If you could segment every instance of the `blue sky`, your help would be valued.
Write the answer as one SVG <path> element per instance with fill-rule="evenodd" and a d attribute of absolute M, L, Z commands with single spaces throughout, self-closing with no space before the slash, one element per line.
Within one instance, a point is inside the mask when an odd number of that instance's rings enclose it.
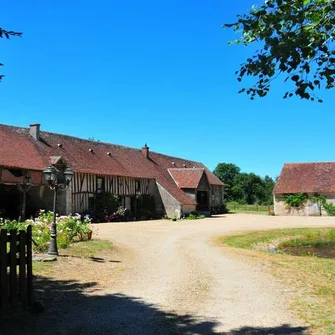
<path fill-rule="evenodd" d="M 189 0 L 143 0 L 47 1 L 3 0 L 0 14 L 0 25 L 4 28 L 24 32 L 23 38 L 1 40 L 1 62 L 6 65 L 0 71 L 6 76 L 0 85 L 0 123 L 22 126 L 27 126 L 31 123 L 41 123 L 43 130 L 62 133 L 140 148 L 146 142 L 155 151 L 201 161 L 213 170 L 219 161 L 233 163 L 241 167 L 242 171 L 274 176 L 278 175 L 284 162 L 334 161 L 334 92 L 320 92 L 325 102 L 321 104 L 305 102 L 297 98 L 282 100 L 283 84 L 278 81 L 267 98 L 250 101 L 247 96 L 236 94 L 240 86 L 234 75 L 239 66 L 252 52 L 252 48 L 226 44 L 235 37 L 232 32 L 221 29 L 221 24 L 233 21 L 237 13 L 245 13 L 256 0 L 228 2 L 224 0 L 193 1 Z"/>

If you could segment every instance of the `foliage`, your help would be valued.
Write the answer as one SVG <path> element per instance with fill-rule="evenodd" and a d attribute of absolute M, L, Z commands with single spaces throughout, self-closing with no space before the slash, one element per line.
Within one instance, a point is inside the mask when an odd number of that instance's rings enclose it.
<path fill-rule="evenodd" d="M 298 241 L 304 239 L 308 242 L 305 244 L 316 245 L 317 241 L 321 242 L 326 240 L 334 242 L 335 236 L 335 230 L 332 228 L 294 228 L 292 229 L 275 229 L 263 231 L 259 231 L 233 235 L 221 238 L 220 240 L 230 246 L 238 248 L 249 249 L 253 249 L 253 246 L 259 243 L 264 243 L 285 237 L 292 237 L 287 241 L 283 242 L 279 245 L 283 246 L 287 246 L 294 241 Z"/>
<path fill-rule="evenodd" d="M 242 44 L 246 46 L 253 43 L 257 43 L 257 50 L 253 56 L 248 58 L 236 73 L 239 82 L 247 76 L 257 77 L 255 84 L 248 88 L 242 88 L 239 93 L 245 92 L 253 100 L 255 96 L 262 97 L 266 96 L 270 90 L 271 83 L 280 74 L 285 74 L 285 82 L 289 80 L 292 84 L 292 90 L 285 92 L 284 98 L 296 95 L 303 99 L 315 100 L 314 90 L 322 88 L 330 89 L 334 87 L 335 63 L 335 53 L 333 41 L 335 37 L 335 2 L 328 0 L 267 0 L 259 7 L 254 5 L 249 13 L 237 16 L 237 22 L 222 25 L 226 28 L 232 28 L 242 36 L 235 41 L 230 43 Z"/>
<path fill-rule="evenodd" d="M 121 206 L 119 206 L 115 212 L 113 214 L 109 215 L 108 220 L 105 222 L 113 222 L 128 221 L 133 219 L 133 215 L 130 210 Z"/>
<path fill-rule="evenodd" d="M 48 249 L 50 238 L 50 232 L 53 219 L 53 213 L 41 210 L 39 216 L 34 219 L 29 219 L 23 222 L 0 219 L 0 229 L 15 230 L 24 230 L 28 225 L 32 225 L 32 232 L 34 241 L 33 246 L 34 250 L 42 252 Z M 76 240 L 83 240 L 87 238 L 87 234 L 93 230 L 90 225 L 91 219 L 87 216 L 82 219 L 80 215 L 76 214 L 77 215 L 61 216 L 57 216 L 56 220 L 57 226 L 57 243 L 60 248 L 64 248 L 68 247 L 70 243 Z"/>
<path fill-rule="evenodd" d="M 335 245 L 335 229 L 323 229 L 321 230 L 317 230 L 307 231 L 303 233 L 296 237 L 282 243 L 278 246 L 279 250 L 282 247 L 312 247 L 316 248 L 325 247 L 332 245 Z"/>
<path fill-rule="evenodd" d="M 227 204 L 220 204 L 222 205 L 215 206 L 210 208 L 210 212 L 212 215 L 215 214 L 224 214 L 228 213 L 228 209 L 226 205 Z"/>
<path fill-rule="evenodd" d="M 286 194 L 284 195 L 285 203 L 287 206 L 295 208 L 300 208 L 304 207 L 305 204 L 309 197 L 306 193 L 297 193 L 295 194 Z"/>
<path fill-rule="evenodd" d="M 156 203 L 154 197 L 150 195 L 143 195 L 138 198 L 137 203 L 137 216 L 140 218 L 150 219 L 155 218 L 156 214 Z"/>
<path fill-rule="evenodd" d="M 326 211 L 329 216 L 335 216 L 335 207 L 334 205 L 330 203 L 324 202 L 322 205 Z"/>
<path fill-rule="evenodd" d="M 256 204 L 271 205 L 273 202 L 272 192 L 275 184 L 275 182 L 271 177 L 267 176 L 263 178 L 253 173 L 240 173 L 241 169 L 234 164 L 228 163 L 219 163 L 213 172 L 224 184 L 225 196 L 226 201 L 235 201 L 244 204 Z"/>
<path fill-rule="evenodd" d="M 192 212 L 184 217 L 186 218 L 184 219 L 189 220 L 194 220 L 201 219 L 205 218 L 205 216 L 196 212 Z"/>
<path fill-rule="evenodd" d="M 103 193 L 105 194 L 97 194 L 95 198 L 94 199 L 94 221 L 97 222 L 106 222 L 110 221 L 109 217 L 116 212 L 120 205 L 120 198 L 117 196 L 107 193 Z"/>
<path fill-rule="evenodd" d="M 321 209 L 322 211 L 322 206 L 323 207 L 329 216 L 335 216 L 335 206 L 331 203 L 327 202 L 325 197 L 317 193 L 312 196 L 307 195 L 309 194 L 303 193 L 300 193 L 296 194 L 285 194 L 284 196 L 285 200 L 285 204 L 289 206 L 289 207 L 298 208 L 302 208 L 307 201 L 309 201 L 317 204 L 320 210 L 320 215 L 322 214 Z"/>
<path fill-rule="evenodd" d="M 4 38 L 4 37 L 8 39 L 12 36 L 16 36 L 21 37 L 22 35 L 22 33 L 12 31 L 8 31 L 0 27 L 0 38 Z M 0 82 L 1 80 L 1 79 L 5 76 L 0 74 Z M 2 66 L 4 65 L 0 63 L 0 66 Z"/>

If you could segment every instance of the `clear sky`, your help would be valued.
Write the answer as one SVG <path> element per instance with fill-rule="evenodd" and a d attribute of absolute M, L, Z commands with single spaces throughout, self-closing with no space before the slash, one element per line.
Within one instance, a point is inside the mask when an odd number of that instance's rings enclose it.
<path fill-rule="evenodd" d="M 320 93 L 326 102 L 322 104 L 306 102 L 297 98 L 282 100 L 283 84 L 276 83 L 269 97 L 251 102 L 247 96 L 236 94 L 241 85 L 236 81 L 234 73 L 247 56 L 252 55 L 252 48 L 226 44 L 235 37 L 232 32 L 221 29 L 221 24 L 233 21 L 236 14 L 246 12 L 256 0 L 231 1 L 221 0 L 142 0 L 48 1 L 4 0 L 1 5 L 0 24 L 5 29 L 24 32 L 23 39 L 0 40 L 1 46 L 0 62 L 6 65 L 0 69 L 6 76 L 0 84 L 0 123 L 27 127 L 31 123 L 41 123 L 43 130 L 141 148 L 145 142 L 154 151 L 201 161 L 213 170 L 218 162 L 234 163 L 241 167 L 242 171 L 274 176 L 278 175 L 284 162 L 333 161 L 335 142 L 334 126 L 335 100 L 333 91 Z"/>

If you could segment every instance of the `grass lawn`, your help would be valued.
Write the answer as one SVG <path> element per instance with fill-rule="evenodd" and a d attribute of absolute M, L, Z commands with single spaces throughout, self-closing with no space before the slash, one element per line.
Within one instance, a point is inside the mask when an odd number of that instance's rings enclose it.
<path fill-rule="evenodd" d="M 229 213 L 246 213 L 251 214 L 268 215 L 269 207 L 272 209 L 273 208 L 272 206 L 254 205 L 245 205 L 239 204 L 235 202 L 227 202 L 227 207 L 229 211 Z"/>
<path fill-rule="evenodd" d="M 258 210 L 260 211 L 252 210 L 245 210 L 241 208 L 242 209 L 230 210 L 230 208 L 228 214 L 236 214 L 240 213 L 241 214 L 245 214 L 268 215 L 268 212 L 266 211 Z"/>
<path fill-rule="evenodd" d="M 335 256 L 333 253 L 335 249 L 335 229 L 326 228 L 314 229 L 280 229 L 274 230 L 253 232 L 221 237 L 217 239 L 217 243 L 227 245 L 236 248 L 237 253 L 259 264 L 263 264 L 270 268 L 272 273 L 287 285 L 293 288 L 296 294 L 291 307 L 298 312 L 299 317 L 307 322 L 310 326 L 310 330 L 312 334 L 335 334 Z M 279 252 L 274 254 L 267 252 L 254 250 L 255 246 L 272 243 L 270 241 L 276 241 L 276 251 Z"/>
<path fill-rule="evenodd" d="M 77 242 L 71 244 L 68 248 L 58 250 L 60 255 L 59 257 L 60 261 L 63 257 L 73 257 L 85 259 L 91 259 L 98 258 L 103 252 L 107 252 L 113 249 L 113 245 L 111 242 L 102 240 L 89 240 L 91 241 Z M 56 262 L 33 262 L 33 273 L 38 276 L 42 275 L 46 276 L 51 274 L 54 266 Z"/>

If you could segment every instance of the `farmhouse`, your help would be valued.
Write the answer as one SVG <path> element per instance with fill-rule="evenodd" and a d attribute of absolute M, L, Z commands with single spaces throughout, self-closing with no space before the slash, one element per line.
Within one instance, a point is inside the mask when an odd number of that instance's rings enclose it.
<path fill-rule="evenodd" d="M 321 162 L 319 163 L 305 163 L 285 164 L 281 172 L 273 192 L 274 196 L 274 211 L 276 215 L 289 215 L 312 216 L 327 215 L 326 211 L 322 207 L 319 203 L 308 200 L 304 203 L 304 206 L 299 206 L 296 208 L 285 205 L 285 195 L 294 194 L 305 193 L 309 198 L 315 195 L 321 195 L 325 197 L 328 203 L 335 204 L 335 162 Z"/>
<path fill-rule="evenodd" d="M 52 210 L 53 191 L 48 186 L 43 176 L 43 171 L 50 165 L 54 166 L 60 170 L 70 167 L 74 171 L 74 176 L 67 190 L 58 193 L 57 204 L 57 212 L 61 214 L 76 213 L 87 213 L 94 210 L 95 200 L 99 194 L 109 194 L 117 196 L 123 206 L 127 208 L 135 215 L 139 211 L 143 197 L 150 196 L 155 201 L 155 210 L 158 215 L 164 215 L 178 218 L 193 211 L 209 212 L 211 208 L 223 205 L 223 184 L 214 174 L 201 163 L 151 152 L 146 144 L 141 150 L 133 148 L 41 131 L 39 124 L 33 124 L 28 128 L 0 125 L 0 216 L 16 217 L 20 215 L 28 217 L 41 208 Z"/>

